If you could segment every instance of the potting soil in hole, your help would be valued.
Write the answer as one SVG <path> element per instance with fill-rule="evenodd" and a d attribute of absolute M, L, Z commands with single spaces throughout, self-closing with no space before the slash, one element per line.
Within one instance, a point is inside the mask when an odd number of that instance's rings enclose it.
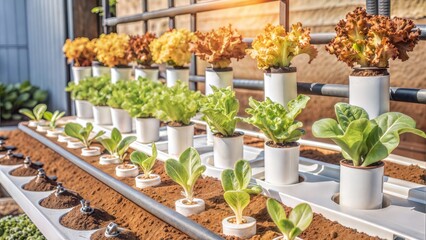
<path fill-rule="evenodd" d="M 53 193 L 48 196 L 48 197 L 43 199 L 40 203 L 40 205 L 46 208 L 57 209 L 61 209 L 70 208 L 75 206 L 80 205 L 81 196 L 75 193 L 73 193 L 69 191 L 65 191 L 57 196 Z"/>
<path fill-rule="evenodd" d="M 105 234 L 105 229 L 101 229 L 92 234 L 90 239 L 93 240 L 136 240 L 138 239 L 135 234 L 130 231 L 126 231 L 120 232 L 121 233 L 117 236 L 113 237 L 105 237 L 104 232 Z"/>
<path fill-rule="evenodd" d="M 33 167 L 27 167 L 21 166 L 11 171 L 10 174 L 13 176 L 36 176 L 38 173 L 37 169 Z"/>
<path fill-rule="evenodd" d="M 41 178 L 37 183 L 37 177 L 35 177 L 26 184 L 24 185 L 24 189 L 30 191 L 50 191 L 55 189 L 57 184 L 56 183 L 56 182 L 51 180 L 47 178 Z"/>
<path fill-rule="evenodd" d="M 0 165 L 16 165 L 23 164 L 23 160 L 22 158 L 18 158 L 13 156 L 9 157 L 5 155 L 4 157 L 0 158 Z"/>
<path fill-rule="evenodd" d="M 105 226 L 115 219 L 114 217 L 103 210 L 94 207 L 94 212 L 91 214 L 83 214 L 80 210 L 81 206 L 75 206 L 71 211 L 67 213 L 60 219 L 60 223 L 64 226 L 72 229 L 79 230 L 92 230 L 100 228 Z"/>

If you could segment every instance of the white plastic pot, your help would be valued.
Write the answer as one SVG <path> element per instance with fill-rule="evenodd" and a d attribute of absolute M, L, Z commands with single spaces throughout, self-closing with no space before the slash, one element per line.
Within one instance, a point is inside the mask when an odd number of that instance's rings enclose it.
<path fill-rule="evenodd" d="M 57 128 L 55 129 L 52 130 L 52 129 L 47 130 L 47 132 L 46 136 L 48 137 L 55 138 L 57 137 L 64 132 L 63 129 Z"/>
<path fill-rule="evenodd" d="M 86 67 L 74 67 L 73 65 L 72 69 L 73 75 L 73 79 L 76 84 L 78 84 L 80 80 L 83 80 L 84 78 L 91 77 L 92 75 L 92 69 L 90 66 Z"/>
<path fill-rule="evenodd" d="M 223 137 L 213 136 L 214 140 L 213 148 L 214 154 L 214 166 L 218 168 L 227 169 L 232 169 L 237 161 L 243 159 L 243 139 L 244 135 L 242 132 L 241 135 L 233 137 Z"/>
<path fill-rule="evenodd" d="M 250 238 L 256 234 L 256 221 L 254 218 L 245 216 L 243 217 L 246 221 L 246 223 L 238 224 L 230 222 L 231 219 L 236 218 L 233 216 L 226 218 L 222 220 L 222 224 L 223 234 L 229 236 L 235 236 L 243 239 L 247 239 Z"/>
<path fill-rule="evenodd" d="M 149 174 L 150 178 L 147 179 L 142 177 L 145 175 L 141 174 L 136 177 L 135 178 L 135 183 L 136 187 L 142 189 L 148 187 L 156 186 L 160 184 L 161 183 L 161 179 L 159 175 L 157 174 Z"/>
<path fill-rule="evenodd" d="M 191 125 L 178 127 L 167 126 L 168 144 L 168 153 L 171 155 L 175 157 L 179 157 L 182 152 L 184 151 L 188 148 L 193 146 L 194 126 L 194 124 L 189 124 Z"/>
<path fill-rule="evenodd" d="M 137 79 L 140 77 L 149 79 L 153 81 L 158 81 L 159 68 L 140 68 L 136 67 L 135 70 L 135 79 Z"/>
<path fill-rule="evenodd" d="M 135 118 L 135 122 L 137 141 L 141 142 L 142 143 L 150 143 L 155 142 L 160 139 L 159 138 L 159 134 L 160 122 L 158 119 L 154 118 Z"/>
<path fill-rule="evenodd" d="M 72 138 L 71 140 L 68 140 L 67 145 L 68 148 L 75 149 L 81 148 L 85 147 L 83 143 L 76 139 Z"/>
<path fill-rule="evenodd" d="M 112 164 L 116 164 L 120 163 L 120 161 L 119 157 L 111 155 L 102 155 L 99 159 L 99 164 L 104 165 Z"/>
<path fill-rule="evenodd" d="M 204 200 L 198 198 L 194 198 L 193 200 L 193 204 L 186 204 L 184 203 L 188 200 L 184 199 L 180 199 L 175 202 L 175 207 L 176 211 L 186 217 L 191 215 L 200 213 L 204 211 L 205 211 L 205 204 Z"/>
<path fill-rule="evenodd" d="M 36 128 L 36 131 L 39 132 L 43 133 L 47 132 L 50 128 L 50 126 L 46 123 L 44 124 L 38 124 Z"/>
<path fill-rule="evenodd" d="M 132 132 L 132 119 L 128 112 L 122 109 L 111 108 L 111 112 L 112 120 L 113 127 L 117 128 L 121 133 L 128 133 Z"/>
<path fill-rule="evenodd" d="M 268 146 L 267 142 L 265 142 L 264 147 L 264 155 L 265 177 L 265 181 L 275 185 L 283 185 L 294 184 L 299 182 L 299 172 L 298 174 L 299 163 L 300 145 L 292 147 L 288 147 L 278 148 Z"/>
<path fill-rule="evenodd" d="M 112 83 L 116 83 L 119 80 L 130 80 L 131 78 L 132 68 L 130 67 L 115 67 L 111 68 L 111 81 Z"/>
<path fill-rule="evenodd" d="M 110 76 L 111 72 L 110 68 L 103 65 L 98 62 L 92 62 L 92 73 L 93 77 L 108 76 Z"/>
<path fill-rule="evenodd" d="M 62 134 L 59 134 L 58 137 L 58 142 L 66 143 L 74 138 L 71 137 L 66 135 L 65 136 L 62 132 Z"/>
<path fill-rule="evenodd" d="M 361 107 L 365 109 L 369 115 L 370 119 L 373 119 L 380 115 L 384 113 L 389 112 L 389 93 L 390 85 L 389 74 L 384 76 L 349 76 L 349 104 Z"/>
<path fill-rule="evenodd" d="M 287 240 L 283 237 L 285 236 L 280 236 L 273 239 L 274 240 Z M 301 238 L 297 237 L 296 236 L 295 240 L 303 240 Z"/>
<path fill-rule="evenodd" d="M 110 107 L 106 106 L 93 106 L 93 115 L 95 124 L 102 125 L 110 125 L 112 124 L 111 109 Z"/>
<path fill-rule="evenodd" d="M 89 102 L 84 100 L 75 100 L 76 110 L 76 114 L 78 118 L 85 119 L 89 119 L 93 118 L 93 108 L 92 110 L 93 105 Z"/>
<path fill-rule="evenodd" d="M 84 156 L 89 157 L 93 156 L 97 156 L 101 154 L 100 149 L 99 147 L 91 147 L 88 149 L 89 148 L 85 148 L 81 149 L 82 153 L 81 155 Z"/>
<path fill-rule="evenodd" d="M 189 84 L 189 68 L 185 68 L 167 68 L 166 71 L 167 87 L 171 87 L 175 85 L 178 80 L 179 80 L 184 83 Z"/>
<path fill-rule="evenodd" d="M 38 123 L 37 121 L 33 120 L 29 120 L 28 127 L 37 127 Z"/>
<path fill-rule="evenodd" d="M 136 165 L 132 164 L 123 164 L 119 165 L 115 168 L 117 178 L 118 177 L 136 177 L 139 173 L 138 167 Z M 123 168 L 124 165 L 127 168 Z"/>
<path fill-rule="evenodd" d="M 297 97 L 297 85 L 296 72 L 296 68 L 294 68 L 294 72 L 273 73 L 267 72 L 264 73 L 264 88 L 265 100 L 268 96 L 272 101 L 282 104 L 283 106 L 287 106 L 287 103 L 291 100 Z"/>
<path fill-rule="evenodd" d="M 384 167 L 384 163 L 382 162 L 374 166 L 362 167 L 355 167 L 351 164 L 343 160 L 340 163 L 340 185 L 339 204 L 343 207 L 366 210 L 373 209 L 379 209 L 382 207 L 383 197 L 383 185 Z"/>
<path fill-rule="evenodd" d="M 208 95 L 213 93 L 211 86 L 214 86 L 220 88 L 233 87 L 233 71 L 231 67 L 230 67 L 222 69 L 206 68 L 205 75 L 206 82 L 205 89 L 205 94 Z M 207 143 L 209 144 L 213 144 L 213 134 L 208 126 L 207 127 Z"/>

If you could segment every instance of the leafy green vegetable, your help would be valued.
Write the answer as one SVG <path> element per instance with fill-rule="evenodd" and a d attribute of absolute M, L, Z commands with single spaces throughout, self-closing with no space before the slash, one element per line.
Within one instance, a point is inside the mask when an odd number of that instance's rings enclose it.
<path fill-rule="evenodd" d="M 48 111 L 44 112 L 44 115 L 43 115 L 46 120 L 49 121 L 49 125 L 53 131 L 57 126 L 57 121 L 64 116 L 65 112 L 59 112 L 57 109 L 52 115 L 52 113 Z"/>
<path fill-rule="evenodd" d="M 18 109 L 25 108 L 33 108 L 36 104 L 44 102 L 47 98 L 47 91 L 41 90 L 37 86 L 32 86 L 29 81 L 25 81 L 21 83 L 12 84 L 0 83 L 0 119 L 11 120 L 18 120 L 22 119 L 22 115 L 18 113 Z"/>
<path fill-rule="evenodd" d="M 123 107 L 125 103 L 125 99 L 126 95 L 128 92 L 133 81 L 122 80 L 120 80 L 115 83 L 116 84 L 112 84 L 112 89 L 110 98 L 107 101 L 108 106 L 113 107 L 111 108 L 123 109 Z"/>
<path fill-rule="evenodd" d="M 225 192 L 233 190 L 244 191 L 250 194 L 259 194 L 262 190 L 258 185 L 248 188 L 251 178 L 252 174 L 252 170 L 250 165 L 248 161 L 244 160 L 240 160 L 235 163 L 234 170 L 230 169 L 226 169 L 222 172 L 221 176 L 221 180 L 222 186 Z"/>
<path fill-rule="evenodd" d="M 206 167 L 201 164 L 201 160 L 199 155 L 196 149 L 191 147 L 187 149 L 180 155 L 179 160 L 172 159 L 168 159 L 165 163 L 165 170 L 168 176 L 175 182 L 181 186 L 184 190 L 183 194 L 190 205 L 193 201 L 194 197 L 193 195 L 194 193 L 193 189 L 197 180 L 206 169 Z"/>
<path fill-rule="evenodd" d="M 154 166 L 156 158 L 157 158 L 157 149 L 155 143 L 153 143 L 152 146 L 152 152 L 151 157 L 142 152 L 135 151 L 130 155 L 130 159 L 132 163 L 139 165 L 143 171 L 144 178 L 148 178 L 152 171 L 152 167 Z"/>
<path fill-rule="evenodd" d="M 93 91 L 94 90 L 91 90 L 97 80 L 97 78 L 96 78 L 89 77 L 84 79 L 80 80 L 78 84 L 75 84 L 75 82 L 69 82 L 69 83 L 65 90 L 71 93 L 71 98 L 74 100 L 89 100 Z"/>
<path fill-rule="evenodd" d="M 89 90 L 89 96 L 88 101 L 94 105 L 95 106 L 107 106 L 107 102 L 110 97 L 112 91 L 112 87 L 111 78 L 108 76 L 102 76 L 100 77 L 93 77 L 92 87 Z"/>
<path fill-rule="evenodd" d="M 90 136 L 91 133 L 93 129 L 93 125 L 90 123 L 86 123 L 86 126 L 84 127 L 81 125 L 77 123 L 67 123 L 65 126 L 65 133 L 66 135 L 77 139 L 82 142 L 87 149 L 89 149 L 93 141 L 97 138 L 105 134 L 105 131 L 99 131 L 95 136 L 91 137 Z"/>
<path fill-rule="evenodd" d="M 288 102 L 287 108 L 278 103 L 274 102 L 268 98 L 262 102 L 257 101 L 252 98 L 249 99 L 249 104 L 250 108 L 246 109 L 246 112 L 252 116 L 243 120 L 244 121 L 257 127 L 264 133 L 267 138 L 271 140 L 276 144 L 280 144 L 294 142 L 300 139 L 301 136 L 305 134 L 305 132 L 302 128 L 304 123 L 294 120 L 306 106 L 310 98 L 304 95 L 298 95 L 298 97 Z"/>
<path fill-rule="evenodd" d="M 37 240 L 44 240 L 46 239 L 38 229 L 31 221 L 28 216 L 23 214 L 18 216 L 7 216 L 0 219 L 0 240 L 16 240 L 20 239 Z"/>
<path fill-rule="evenodd" d="M 239 100 L 235 97 L 235 93 L 230 87 L 219 89 L 212 85 L 213 93 L 207 96 L 203 99 L 202 106 L 200 112 L 204 114 L 202 118 L 208 124 L 210 128 L 213 133 L 219 133 L 226 137 L 232 136 L 234 134 L 237 122 L 241 119 L 237 117 L 239 109 Z"/>
<path fill-rule="evenodd" d="M 312 127 L 313 136 L 320 138 L 329 138 L 334 141 L 337 145 L 341 147 L 344 158 L 352 161 L 354 166 L 369 166 L 386 158 L 398 145 L 400 140 L 399 135 L 403 133 L 409 132 L 417 135 L 426 138 L 426 134 L 422 131 L 416 128 L 416 123 L 412 118 L 404 114 L 395 112 L 385 113 L 372 120 L 369 120 L 367 112 L 362 108 L 344 103 L 336 103 L 335 110 L 337 121 L 329 118 L 320 120 L 315 122 Z"/>
<path fill-rule="evenodd" d="M 113 128 L 110 138 L 98 138 L 98 140 L 110 154 L 119 158 L 122 163 L 127 155 L 127 151 L 131 144 L 135 141 L 136 141 L 136 137 L 134 136 L 128 136 L 124 138 L 123 138 L 121 133 L 120 132 L 117 128 Z"/>
<path fill-rule="evenodd" d="M 267 210 L 272 219 L 278 228 L 287 240 L 292 240 L 296 238 L 300 234 L 309 227 L 313 219 L 313 215 L 311 207 L 307 203 L 303 203 L 299 204 L 292 210 L 287 219 L 286 213 L 284 209 L 279 202 L 271 198 L 267 200 Z"/>
<path fill-rule="evenodd" d="M 198 91 L 191 91 L 186 84 L 181 82 L 182 81 L 178 81 L 174 86 L 169 88 L 165 88 L 161 95 L 159 96 L 157 109 L 159 110 L 157 117 L 161 120 L 167 122 L 174 122 L 179 123 L 185 125 L 189 125 L 192 117 L 194 117 L 199 110 L 200 106 L 200 101 L 202 97 L 201 93 Z"/>
<path fill-rule="evenodd" d="M 247 192 L 239 190 L 229 190 L 231 191 L 226 191 L 224 194 L 224 198 L 228 205 L 230 206 L 234 213 L 236 218 L 236 223 L 241 225 L 244 221 L 243 216 L 243 210 L 249 205 L 250 201 L 250 196 Z"/>
<path fill-rule="evenodd" d="M 45 111 L 46 113 L 47 108 L 46 104 L 38 104 L 38 105 L 34 107 L 32 111 L 28 109 L 24 108 L 25 109 L 20 109 L 19 112 L 20 113 L 28 117 L 28 118 L 32 120 L 39 121 L 43 118 Z"/>
<path fill-rule="evenodd" d="M 125 100 L 122 106 L 132 117 L 143 118 L 151 118 L 156 116 L 159 97 L 162 93 L 163 89 L 165 88 L 163 84 L 144 78 L 139 78 L 138 80 L 132 81 L 129 84 L 128 91 L 125 97 Z"/>

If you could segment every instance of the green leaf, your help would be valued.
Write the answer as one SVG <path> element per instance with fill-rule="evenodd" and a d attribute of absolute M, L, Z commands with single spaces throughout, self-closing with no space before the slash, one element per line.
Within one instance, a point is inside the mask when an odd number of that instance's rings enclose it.
<path fill-rule="evenodd" d="M 234 174 L 235 172 L 235 177 L 239 184 L 239 190 L 242 190 L 247 188 L 250 182 L 252 174 L 252 170 L 250 165 L 248 161 L 242 160 L 240 160 L 235 163 L 235 167 Z"/>
<path fill-rule="evenodd" d="M 173 181 L 177 183 L 184 188 L 188 187 L 187 186 L 187 183 L 189 179 L 189 176 L 186 170 L 182 164 L 181 164 L 176 160 L 172 159 L 168 159 L 165 163 L 165 170 L 167 174 Z"/>
<path fill-rule="evenodd" d="M 34 115 L 36 119 L 37 120 L 41 120 L 45 111 L 47 110 L 47 106 L 44 104 L 38 104 L 33 110 Z"/>
<path fill-rule="evenodd" d="M 157 155 L 157 151 L 156 146 L 157 145 L 153 144 L 152 149 L 152 156 L 150 157 L 147 155 L 145 153 L 136 151 L 131 154 L 130 157 L 132 163 L 139 165 L 142 169 L 145 175 L 150 173 L 153 166 L 154 166 Z"/>
<path fill-rule="evenodd" d="M 236 190 L 238 186 L 234 186 L 235 183 L 239 183 L 238 182 L 235 177 L 234 171 L 230 169 L 226 169 L 222 171 L 221 178 L 222 188 L 223 186 L 224 191 Z"/>
<path fill-rule="evenodd" d="M 51 120 L 53 116 L 53 114 L 51 112 L 47 111 L 46 112 L 45 111 L 43 115 L 44 119 L 46 119 L 47 121 L 51 121 Z"/>
<path fill-rule="evenodd" d="M 224 198 L 228 205 L 230 206 L 234 213 L 236 217 L 237 224 L 241 224 L 243 219 L 243 210 L 249 205 L 250 201 L 250 195 L 247 193 L 243 191 L 237 191 L 231 190 L 233 191 L 226 191 L 224 194 Z"/>
<path fill-rule="evenodd" d="M 237 190 L 244 191 L 250 194 L 258 194 L 262 192 L 262 188 L 258 186 L 254 186 L 249 189 L 248 186 L 250 182 L 252 174 L 251 166 L 248 161 L 244 160 L 238 160 L 234 166 L 234 170 L 228 169 L 223 170 L 221 176 L 221 180 L 224 191 Z"/>
<path fill-rule="evenodd" d="M 274 199 L 270 198 L 267 200 L 266 207 L 267 205 L 267 210 L 271 218 L 275 224 L 280 230 L 283 234 L 285 229 L 281 229 L 280 224 L 279 226 L 279 221 L 283 219 L 287 219 L 287 217 L 284 209 L 279 202 Z"/>
<path fill-rule="evenodd" d="M 104 139 L 99 139 L 99 141 L 102 145 L 109 153 L 109 154 L 114 155 L 116 153 L 115 150 L 117 145 L 116 144 L 112 139 L 106 138 Z"/>
<path fill-rule="evenodd" d="M 33 99 L 29 100 L 25 102 L 24 102 L 22 106 L 28 108 L 33 108 L 37 103 L 37 101 Z"/>
<path fill-rule="evenodd" d="M 118 146 L 118 143 L 122 140 L 122 136 L 120 132 L 117 128 L 113 128 L 112 132 L 111 133 L 111 137 L 112 141 L 114 141 Z"/>
<path fill-rule="evenodd" d="M 26 116 L 31 120 L 36 120 L 36 119 L 32 111 L 28 109 L 23 108 L 25 109 L 20 109 L 19 112 L 20 113 Z"/>
<path fill-rule="evenodd" d="M 286 219 L 280 219 L 278 223 L 278 227 L 282 233 L 286 236 L 288 236 L 293 229 L 294 227 L 294 225 L 290 220 Z"/>
<path fill-rule="evenodd" d="M 311 207 L 307 204 L 305 203 L 301 203 L 296 206 L 290 213 L 288 218 L 294 225 L 296 227 L 303 231 L 308 228 L 311 223 L 313 219 L 313 215 Z"/>
<path fill-rule="evenodd" d="M 293 240 L 294 239 L 303 232 L 300 228 L 296 227 L 292 229 L 289 234 L 289 240 Z"/>
<path fill-rule="evenodd" d="M 78 139 L 83 142 L 84 141 L 82 135 L 81 136 L 80 132 L 83 127 L 79 124 L 75 123 L 67 123 L 65 126 L 64 131 L 66 135 L 74 138 Z"/>
<path fill-rule="evenodd" d="M 345 103 L 337 103 L 335 106 L 335 111 L 337 119 L 342 130 L 342 131 L 346 131 L 347 128 L 350 123 L 355 120 L 360 119 L 369 119 L 368 113 L 362 108 L 357 106 L 353 106 L 349 104 Z"/>
<path fill-rule="evenodd" d="M 117 152 L 121 159 L 123 159 L 124 154 L 125 154 L 132 143 L 136 141 L 137 138 L 134 136 L 128 136 L 121 140 L 117 147 Z"/>

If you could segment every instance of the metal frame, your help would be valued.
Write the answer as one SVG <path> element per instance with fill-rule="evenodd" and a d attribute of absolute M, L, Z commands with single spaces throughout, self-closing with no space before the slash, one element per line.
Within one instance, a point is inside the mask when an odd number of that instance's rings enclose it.
<path fill-rule="evenodd" d="M 169 17 L 169 27 L 174 28 L 176 24 L 175 16 L 190 14 L 191 31 L 197 31 L 196 17 L 197 13 L 259 4 L 269 2 L 274 2 L 279 1 L 279 23 L 289 30 L 289 12 L 290 0 L 220 0 L 197 3 L 197 0 L 191 0 L 189 5 L 175 7 L 175 0 L 168 0 L 168 8 L 154 11 L 148 11 L 148 0 L 142 0 L 142 12 L 137 14 L 120 17 L 111 17 L 109 9 L 108 0 L 102 0 L 104 11 L 103 21 L 104 31 L 109 33 L 109 28 L 120 24 L 143 21 L 144 27 L 144 31 L 148 31 L 148 20 Z M 306 94 L 347 98 L 349 94 L 348 85 L 298 82 L 298 92 Z M 404 88 L 391 87 L 390 92 L 390 99 L 395 101 L 426 104 L 426 89 Z M 390 0 L 366 0 L 367 13 L 390 16 Z M 263 81 L 259 80 L 245 79 L 234 79 L 233 83 L 235 88 L 263 90 Z M 190 69 L 190 79 L 192 87 L 196 89 L 198 82 L 205 82 L 204 76 L 197 75 L 196 71 L 197 61 L 193 54 Z M 335 35 L 335 33 L 311 33 L 311 44 L 327 44 Z M 426 25 L 416 25 L 421 31 L 420 40 L 426 40 Z M 250 45 L 253 39 L 249 38 L 243 40 Z"/>

